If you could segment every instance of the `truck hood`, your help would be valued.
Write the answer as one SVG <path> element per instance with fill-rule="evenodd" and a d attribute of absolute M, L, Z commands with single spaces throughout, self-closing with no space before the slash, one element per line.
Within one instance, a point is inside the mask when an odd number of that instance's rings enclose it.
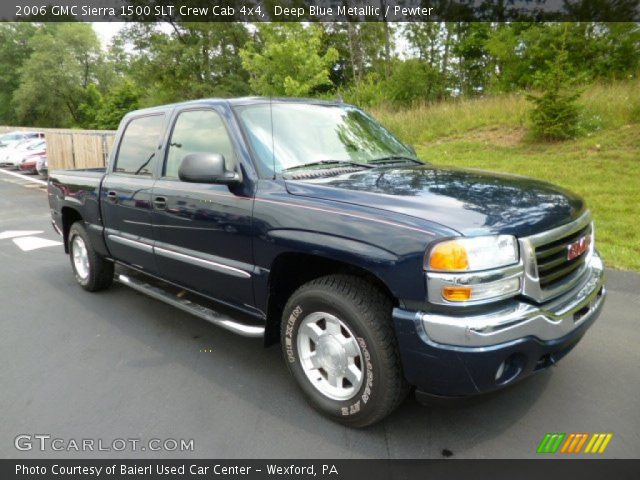
<path fill-rule="evenodd" d="M 578 218 L 585 210 L 584 200 L 571 192 L 544 182 L 524 177 L 472 170 L 441 168 L 426 165 L 418 166 L 376 168 L 327 177 L 286 180 L 287 190 L 292 194 L 375 208 L 415 217 L 442 225 L 465 235 L 500 234 L 510 234 L 522 237 L 560 226 Z"/>

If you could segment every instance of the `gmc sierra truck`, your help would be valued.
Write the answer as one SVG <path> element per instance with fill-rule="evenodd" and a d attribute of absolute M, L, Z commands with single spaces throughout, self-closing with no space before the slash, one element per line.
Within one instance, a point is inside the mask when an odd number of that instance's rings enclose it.
<path fill-rule="evenodd" d="M 600 313 L 605 296 L 603 263 L 594 247 L 594 226 L 583 199 L 561 188 L 528 178 L 477 171 L 437 167 L 420 161 L 412 150 L 360 109 L 342 103 L 286 99 L 243 98 L 228 100 L 208 99 L 130 112 L 122 121 L 106 169 L 51 172 L 48 189 L 54 228 L 62 236 L 77 283 L 91 293 L 109 287 L 114 280 L 241 335 L 263 338 L 265 345 L 280 343 L 288 369 L 312 406 L 335 420 L 354 427 L 368 426 L 386 417 L 413 388 L 418 396 L 460 397 L 498 390 L 555 364 L 575 346 Z"/>

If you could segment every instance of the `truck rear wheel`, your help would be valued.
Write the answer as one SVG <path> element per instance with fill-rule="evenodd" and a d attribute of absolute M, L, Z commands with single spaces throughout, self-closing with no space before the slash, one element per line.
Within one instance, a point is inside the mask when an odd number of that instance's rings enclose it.
<path fill-rule="evenodd" d="M 114 264 L 98 254 L 92 246 L 86 230 L 82 222 L 78 221 L 71 226 L 68 239 L 70 259 L 72 268 L 78 283 L 87 291 L 94 292 L 108 288 L 112 284 L 114 272 Z"/>
<path fill-rule="evenodd" d="M 386 295 L 373 285 L 360 278 L 347 275 L 332 275 L 319 278 L 307 283 L 294 292 L 284 309 L 281 330 L 281 342 L 285 358 L 290 371 L 312 406 L 327 416 L 343 424 L 355 427 L 364 427 L 380 421 L 395 409 L 406 396 L 408 386 L 403 376 L 395 334 L 391 322 L 392 303 Z"/>

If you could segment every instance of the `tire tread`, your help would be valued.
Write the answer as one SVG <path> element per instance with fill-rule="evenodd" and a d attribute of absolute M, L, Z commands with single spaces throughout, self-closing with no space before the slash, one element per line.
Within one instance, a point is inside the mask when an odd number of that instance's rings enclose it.
<path fill-rule="evenodd" d="M 69 242 L 70 244 L 74 234 L 82 237 L 86 246 L 91 268 L 90 267 L 89 281 L 85 284 L 81 284 L 82 288 L 88 291 L 93 292 L 101 291 L 110 287 L 113 281 L 114 271 L 114 264 L 97 253 L 91 243 L 85 227 L 83 221 L 77 221 L 71 227 L 69 231 Z M 71 257 L 72 268 L 73 270 L 73 260 Z"/>
<path fill-rule="evenodd" d="M 406 397 L 409 390 L 409 386 L 404 377 L 397 341 L 390 316 L 393 305 L 390 298 L 372 283 L 360 277 L 346 274 L 335 274 L 317 278 L 303 285 L 292 295 L 292 299 L 309 290 L 321 289 L 330 291 L 349 300 L 358 310 L 375 340 L 375 347 L 384 367 L 378 374 L 384 377 L 384 384 L 389 386 L 383 397 L 382 404 L 377 410 L 374 416 L 368 417 L 361 425 L 353 424 L 353 426 L 368 426 L 381 420 L 398 407 Z"/>

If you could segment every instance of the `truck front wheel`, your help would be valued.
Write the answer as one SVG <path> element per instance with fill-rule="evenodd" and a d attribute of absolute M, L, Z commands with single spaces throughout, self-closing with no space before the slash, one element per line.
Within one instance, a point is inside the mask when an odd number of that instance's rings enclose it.
<path fill-rule="evenodd" d="M 86 230 L 82 222 L 78 221 L 71 226 L 68 238 L 69 249 L 71 265 L 77 281 L 85 290 L 94 292 L 108 288 L 111 284 L 113 280 L 114 270 L 114 264 L 98 254 L 92 246 Z"/>
<path fill-rule="evenodd" d="M 362 427 L 378 422 L 394 410 L 405 398 L 408 388 L 403 376 L 397 344 L 391 321 L 392 304 L 389 298 L 372 284 L 358 277 L 346 275 L 330 275 L 310 281 L 294 292 L 284 309 L 281 330 L 281 341 L 285 359 L 290 371 L 312 406 L 330 418 L 349 426 Z"/>

